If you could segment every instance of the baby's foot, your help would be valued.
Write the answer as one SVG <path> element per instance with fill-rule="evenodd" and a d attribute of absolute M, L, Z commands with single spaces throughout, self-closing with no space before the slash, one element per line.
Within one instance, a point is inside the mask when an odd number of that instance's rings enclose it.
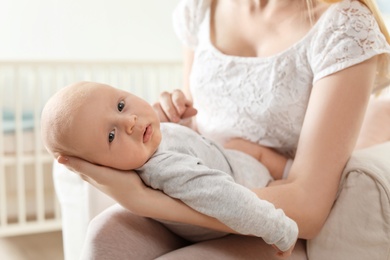
<path fill-rule="evenodd" d="M 364 120 L 360 134 L 357 142 L 356 149 L 364 148 L 370 146 L 388 141 L 390 141 L 390 96 L 382 97 L 372 98 L 369 103 Z"/>

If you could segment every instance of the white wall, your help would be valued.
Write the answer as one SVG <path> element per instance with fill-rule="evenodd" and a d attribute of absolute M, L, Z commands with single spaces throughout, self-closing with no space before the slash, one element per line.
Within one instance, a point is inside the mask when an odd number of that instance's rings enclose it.
<path fill-rule="evenodd" d="M 390 15 L 390 4 L 389 0 L 376 0 L 377 3 L 379 8 L 383 14 L 385 14 Z"/>
<path fill-rule="evenodd" d="M 171 14 L 178 0 L 33 0 L 0 0 L 0 60 L 130 60 L 181 60 L 181 46 L 172 29 Z"/>
<path fill-rule="evenodd" d="M 177 61 L 181 60 L 181 46 L 172 29 L 171 14 L 179 0 L 0 0 L 0 60 L 142 60 L 170 60 Z M 384 12 L 390 9 L 387 0 L 377 0 Z M 390 28 L 390 13 L 385 13 L 387 23 Z"/>

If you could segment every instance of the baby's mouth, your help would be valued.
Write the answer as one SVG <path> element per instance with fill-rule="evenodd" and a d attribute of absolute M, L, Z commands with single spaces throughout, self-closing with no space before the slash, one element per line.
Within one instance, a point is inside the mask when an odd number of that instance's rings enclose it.
<path fill-rule="evenodd" d="M 143 141 L 144 143 L 148 142 L 151 138 L 153 131 L 153 129 L 151 125 L 149 123 L 145 129 L 143 136 Z"/>

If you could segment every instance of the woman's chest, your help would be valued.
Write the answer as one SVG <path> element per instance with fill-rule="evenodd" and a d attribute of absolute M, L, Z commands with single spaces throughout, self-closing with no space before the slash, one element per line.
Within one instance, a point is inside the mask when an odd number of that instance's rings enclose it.
<path fill-rule="evenodd" d="M 240 137 L 274 147 L 286 147 L 290 148 L 295 146 L 300 130 L 310 94 L 313 76 L 304 54 L 296 56 L 286 54 L 271 58 L 254 58 L 232 57 L 225 56 L 206 44 L 199 47 L 196 52 L 190 79 L 191 92 L 193 96 L 195 105 L 198 110 L 197 122 L 199 130 L 205 135 L 222 143 L 232 137 Z"/>
<path fill-rule="evenodd" d="M 210 41 L 219 51 L 227 55 L 246 57 L 268 57 L 285 51 L 298 42 L 309 32 L 311 27 L 310 21 L 300 14 L 295 6 L 291 7 L 287 7 L 280 10 L 273 10 L 267 11 L 272 7 L 265 7 L 265 10 L 251 10 L 243 4 L 232 4 L 230 0 L 224 1 L 219 0 L 214 2 L 210 10 Z"/>

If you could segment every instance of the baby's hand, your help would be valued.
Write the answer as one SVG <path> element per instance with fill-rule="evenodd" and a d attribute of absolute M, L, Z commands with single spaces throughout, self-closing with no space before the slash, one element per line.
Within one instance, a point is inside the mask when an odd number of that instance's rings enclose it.
<path fill-rule="evenodd" d="M 275 180 L 282 179 L 283 174 L 284 170 L 287 160 L 287 158 L 271 148 L 267 147 L 239 138 L 235 138 L 225 143 L 224 147 L 227 149 L 231 149 L 240 151 L 245 153 L 253 157 L 264 165 L 269 171 L 272 176 Z"/>
<path fill-rule="evenodd" d="M 161 122 L 170 122 L 179 123 L 183 120 L 189 119 L 197 114 L 197 110 L 193 106 L 192 100 L 189 100 L 181 90 L 176 89 L 175 91 L 169 92 L 166 91 L 160 94 L 159 101 L 153 104 L 154 109 L 158 115 Z"/>
<path fill-rule="evenodd" d="M 272 245 L 272 246 L 277 252 L 276 251 L 276 256 L 280 257 L 282 259 L 287 259 L 290 255 L 291 257 L 291 255 L 296 243 L 295 243 L 286 251 L 284 251 L 284 252 L 279 249 L 276 245 Z"/>
<path fill-rule="evenodd" d="M 258 144 L 239 138 L 235 138 L 225 143 L 224 147 L 227 149 L 231 149 L 240 151 L 245 153 L 253 157 L 259 161 L 261 161 L 265 149 L 269 149 Z"/>

